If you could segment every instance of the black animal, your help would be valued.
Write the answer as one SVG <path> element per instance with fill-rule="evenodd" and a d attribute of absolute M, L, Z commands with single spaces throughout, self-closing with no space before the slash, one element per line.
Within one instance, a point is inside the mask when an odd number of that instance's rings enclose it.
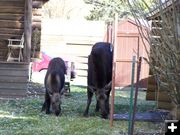
<path fill-rule="evenodd" d="M 45 94 L 45 99 L 44 103 L 42 107 L 42 111 L 46 110 L 46 114 L 50 114 L 50 106 L 51 106 L 53 114 L 54 112 L 57 117 L 60 114 L 61 110 L 61 96 L 63 92 L 64 89 L 65 79 L 64 75 L 66 74 L 66 67 L 64 61 L 60 58 L 53 58 L 50 62 L 48 66 L 48 70 L 47 71 L 44 82 L 46 91 Z"/>
<path fill-rule="evenodd" d="M 90 54 L 88 58 L 88 76 L 87 81 L 88 85 L 87 90 L 87 95 L 88 99 L 87 100 L 87 106 L 84 113 L 84 116 L 87 116 L 88 114 L 89 107 L 91 103 L 91 98 L 92 100 L 93 93 L 95 93 L 97 102 L 95 111 L 99 111 L 100 110 L 102 118 L 108 118 L 109 110 L 109 97 L 111 89 L 112 75 L 112 57 L 113 55 L 112 46 L 110 43 L 102 42 L 98 42 L 93 46 Z"/>

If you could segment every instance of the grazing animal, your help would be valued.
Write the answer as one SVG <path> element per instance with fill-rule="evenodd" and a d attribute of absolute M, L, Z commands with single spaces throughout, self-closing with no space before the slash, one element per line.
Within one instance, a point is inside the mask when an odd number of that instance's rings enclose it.
<path fill-rule="evenodd" d="M 109 110 L 109 97 L 111 89 L 112 75 L 112 54 L 113 54 L 112 50 L 112 46 L 110 43 L 102 42 L 98 42 L 93 46 L 90 54 L 88 57 L 88 76 L 87 81 L 88 85 L 87 90 L 87 95 L 88 99 L 87 100 L 87 105 L 84 113 L 84 117 L 88 115 L 89 106 L 90 106 L 93 94 L 94 93 L 95 93 L 97 102 L 95 111 L 99 111 L 100 110 L 102 118 L 108 118 Z"/>
<path fill-rule="evenodd" d="M 42 111 L 46 110 L 46 114 L 50 114 L 50 106 L 52 111 L 57 117 L 60 114 L 61 110 L 61 96 L 63 93 L 65 81 L 65 77 L 64 76 L 66 73 L 66 67 L 64 61 L 60 58 L 53 58 L 49 63 L 47 71 L 44 82 L 45 88 L 46 90 L 45 95 L 45 99 L 44 103 L 42 107 Z"/>

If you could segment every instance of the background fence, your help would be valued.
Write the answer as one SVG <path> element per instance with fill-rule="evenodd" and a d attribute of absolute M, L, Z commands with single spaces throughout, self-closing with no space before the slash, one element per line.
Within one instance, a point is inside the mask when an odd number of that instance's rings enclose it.
<path fill-rule="evenodd" d="M 100 41 L 105 41 L 106 26 L 104 22 L 98 21 L 69 21 L 54 19 L 56 20 L 49 20 L 45 19 L 42 21 L 41 46 L 41 51 L 45 52 L 48 55 L 52 57 L 56 57 L 58 56 L 63 58 L 67 60 L 75 62 L 77 74 L 77 78 L 75 81 L 76 84 L 86 85 L 87 73 L 87 58 L 90 53 L 93 44 Z"/>

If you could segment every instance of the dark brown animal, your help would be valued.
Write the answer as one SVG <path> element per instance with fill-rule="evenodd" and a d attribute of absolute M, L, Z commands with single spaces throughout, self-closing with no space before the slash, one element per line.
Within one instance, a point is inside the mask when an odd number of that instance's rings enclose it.
<path fill-rule="evenodd" d="M 88 99 L 87 100 L 87 105 L 84 114 L 84 116 L 87 116 L 88 114 L 89 107 L 91 103 L 91 98 L 92 100 L 93 93 L 95 93 L 97 102 L 95 111 L 99 111 L 100 110 L 102 118 L 108 118 L 109 110 L 109 97 L 111 89 L 112 73 L 112 47 L 110 43 L 103 42 L 99 42 L 94 45 L 90 54 L 88 58 L 88 80 L 87 95 Z"/>
<path fill-rule="evenodd" d="M 46 110 L 46 114 L 50 114 L 50 107 L 52 108 L 52 112 L 57 116 L 61 113 L 61 96 L 63 92 L 64 89 L 65 79 L 64 75 L 66 74 L 66 67 L 64 61 L 60 58 L 53 58 L 50 62 L 48 66 L 48 69 L 45 78 L 44 82 L 46 91 L 45 95 L 45 99 L 44 103 L 42 107 L 42 111 Z"/>

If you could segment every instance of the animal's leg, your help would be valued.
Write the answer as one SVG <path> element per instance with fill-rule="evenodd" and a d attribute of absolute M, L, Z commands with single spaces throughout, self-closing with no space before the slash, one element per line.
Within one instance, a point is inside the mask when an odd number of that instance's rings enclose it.
<path fill-rule="evenodd" d="M 105 111 L 101 112 L 101 114 L 102 118 L 107 119 L 110 111 L 109 106 L 109 99 L 110 91 L 105 95 L 107 95 L 107 99 L 105 101 L 105 110 L 103 109 Z"/>
<path fill-rule="evenodd" d="M 45 95 L 45 100 L 42 106 L 41 112 L 44 111 L 45 111 L 46 107 L 47 94 L 46 92 Z"/>
<path fill-rule="evenodd" d="M 109 106 L 109 100 L 108 98 L 105 102 L 105 105 L 106 109 L 108 115 L 110 111 Z"/>
<path fill-rule="evenodd" d="M 106 102 L 105 102 L 108 114 L 110 113 L 109 104 L 109 100 L 110 90 L 107 94 L 107 98 Z"/>
<path fill-rule="evenodd" d="M 41 111 L 41 112 L 44 111 L 45 111 L 46 106 L 46 102 L 44 101 Z"/>
<path fill-rule="evenodd" d="M 50 98 L 48 93 L 46 91 L 45 98 L 45 104 L 44 102 L 45 106 L 46 114 L 50 114 Z"/>
<path fill-rule="evenodd" d="M 87 93 L 88 99 L 87 100 L 87 104 L 84 114 L 84 116 L 88 116 L 89 106 L 90 106 L 93 94 L 89 89 L 88 87 Z"/>
<path fill-rule="evenodd" d="M 97 99 L 96 105 L 95 112 L 99 112 L 99 101 Z"/>

